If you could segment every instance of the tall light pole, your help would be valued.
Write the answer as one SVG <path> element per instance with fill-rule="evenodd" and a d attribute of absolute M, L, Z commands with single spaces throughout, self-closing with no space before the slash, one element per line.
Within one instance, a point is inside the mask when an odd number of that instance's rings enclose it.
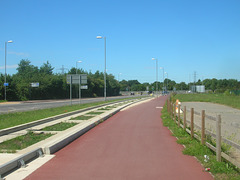
<path fill-rule="evenodd" d="M 163 69 L 163 89 L 164 87 L 164 67 L 160 67 L 160 69 Z"/>
<path fill-rule="evenodd" d="M 5 82 L 4 80 L 5 84 L 4 82 L 5 90 L 5 101 L 7 100 L 6 96 L 7 98 L 6 93 L 6 88 L 7 84 L 6 79 L 7 73 L 6 72 L 6 68 L 7 54 L 7 43 L 11 43 L 14 41 L 10 40 L 6 42 L 5 43 Z"/>
<path fill-rule="evenodd" d="M 105 37 L 99 36 L 95 37 L 98 39 L 104 39 L 104 50 L 105 54 L 104 52 L 105 56 L 105 61 L 104 76 L 104 101 L 106 101 L 106 37 L 104 36 Z"/>
<path fill-rule="evenodd" d="M 165 74 L 167 74 L 167 83 L 166 90 L 167 92 L 168 82 L 168 73 L 166 71 Z"/>
<path fill-rule="evenodd" d="M 158 59 L 156 58 L 152 58 L 152 60 L 156 60 L 156 90 L 157 98 L 158 96 L 157 92 L 158 94 Z"/>
<path fill-rule="evenodd" d="M 120 79 L 120 75 L 123 73 L 119 73 L 118 76 L 118 83 Z"/>
<path fill-rule="evenodd" d="M 82 63 L 82 61 L 76 61 L 76 75 L 77 73 L 77 65 L 78 63 Z"/>
<path fill-rule="evenodd" d="M 81 102 L 81 83 L 80 74 L 79 77 L 79 105 Z M 77 73 L 77 65 L 78 63 L 82 63 L 82 61 L 76 61 L 76 75 Z M 77 96 L 77 89 L 76 91 L 76 98 Z"/>

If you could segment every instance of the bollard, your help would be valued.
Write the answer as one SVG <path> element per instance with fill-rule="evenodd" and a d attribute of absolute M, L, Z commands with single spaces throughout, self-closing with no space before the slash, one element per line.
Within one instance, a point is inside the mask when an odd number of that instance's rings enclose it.
<path fill-rule="evenodd" d="M 216 157 L 218 162 L 222 161 L 221 160 L 221 116 L 219 115 L 217 115 L 216 126 Z"/>
<path fill-rule="evenodd" d="M 191 138 L 194 138 L 194 108 L 191 108 Z"/>
<path fill-rule="evenodd" d="M 202 110 L 202 122 L 201 135 L 201 144 L 204 145 L 205 143 L 205 110 Z"/>
<path fill-rule="evenodd" d="M 183 111 L 184 114 L 183 127 L 184 130 L 186 130 L 186 106 L 184 106 L 184 113 Z"/>

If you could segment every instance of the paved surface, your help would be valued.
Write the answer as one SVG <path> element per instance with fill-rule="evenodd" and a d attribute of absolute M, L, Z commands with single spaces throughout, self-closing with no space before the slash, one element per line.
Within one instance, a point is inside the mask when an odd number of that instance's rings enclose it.
<path fill-rule="evenodd" d="M 64 106 L 69 105 L 71 104 L 71 101 L 68 99 L 64 100 L 37 100 L 33 101 L 13 102 L 0 103 L 0 114 L 5 113 L 14 112 L 27 111 L 40 109 L 44 109 L 48 108 Z M 104 98 L 100 97 L 101 98 L 85 98 L 81 99 L 81 104 L 104 101 Z M 114 97 L 107 97 L 107 100 L 121 99 L 131 97 L 138 97 L 136 96 L 116 96 Z M 79 104 L 79 99 L 76 99 L 72 100 L 72 104 L 78 104 Z"/>
<path fill-rule="evenodd" d="M 163 126 L 160 117 L 161 109 L 167 97 L 161 97 L 133 107 L 125 109 L 85 134 L 63 149 L 57 152 L 53 158 L 25 179 L 78 179 L 116 180 L 121 179 L 132 180 L 136 179 L 151 180 L 162 179 L 166 180 L 171 179 L 188 179 L 203 180 L 213 179 L 209 173 L 203 172 L 203 168 L 194 157 L 188 156 L 182 154 L 183 146 L 176 143 L 176 138 L 172 136 L 169 130 Z"/>

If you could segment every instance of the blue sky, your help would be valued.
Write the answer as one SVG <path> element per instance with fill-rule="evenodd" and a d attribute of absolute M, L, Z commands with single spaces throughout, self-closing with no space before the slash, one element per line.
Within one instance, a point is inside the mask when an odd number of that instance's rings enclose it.
<path fill-rule="evenodd" d="M 4 74 L 4 42 L 11 40 L 15 41 L 7 46 L 7 73 L 16 73 L 16 68 L 21 59 L 28 59 L 36 66 L 40 66 L 48 61 L 55 68 L 54 72 L 60 72 L 62 65 L 69 69 L 76 66 L 76 61 L 83 61 L 77 65 L 85 70 L 94 72 L 97 70 L 104 71 L 104 40 L 96 39 L 97 35 L 107 36 L 107 72 L 115 75 L 116 79 L 136 80 L 153 83 L 156 79 L 156 62 L 152 60 L 152 56 L 158 59 L 158 80 L 163 81 L 163 70 L 159 67 L 163 67 L 169 78 L 178 82 L 186 82 L 193 81 L 193 75 L 196 70 L 197 79 L 213 78 L 222 79 L 235 79 L 240 80 L 240 0 L 117 0 L 11 0 L 0 0 L 0 72 Z"/>

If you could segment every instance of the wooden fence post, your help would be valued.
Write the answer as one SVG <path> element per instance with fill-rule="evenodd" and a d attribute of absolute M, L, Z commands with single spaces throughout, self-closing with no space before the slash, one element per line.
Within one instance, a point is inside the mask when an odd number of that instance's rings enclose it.
<path fill-rule="evenodd" d="M 171 103 L 171 118 L 173 121 L 173 107 L 174 107 L 173 103 Z"/>
<path fill-rule="evenodd" d="M 202 110 L 202 122 L 201 135 L 201 144 L 204 145 L 205 143 L 205 110 Z"/>
<path fill-rule="evenodd" d="M 220 163 L 221 159 L 221 116 L 219 115 L 217 115 L 216 126 L 216 155 L 217 161 L 219 161 Z"/>
<path fill-rule="evenodd" d="M 191 138 L 195 137 L 194 136 L 194 108 L 191 108 Z"/>
<path fill-rule="evenodd" d="M 178 104 L 178 127 L 180 127 L 180 104 Z"/>
<path fill-rule="evenodd" d="M 183 111 L 184 115 L 183 124 L 183 129 L 186 130 L 186 106 L 184 106 L 184 113 Z"/>

